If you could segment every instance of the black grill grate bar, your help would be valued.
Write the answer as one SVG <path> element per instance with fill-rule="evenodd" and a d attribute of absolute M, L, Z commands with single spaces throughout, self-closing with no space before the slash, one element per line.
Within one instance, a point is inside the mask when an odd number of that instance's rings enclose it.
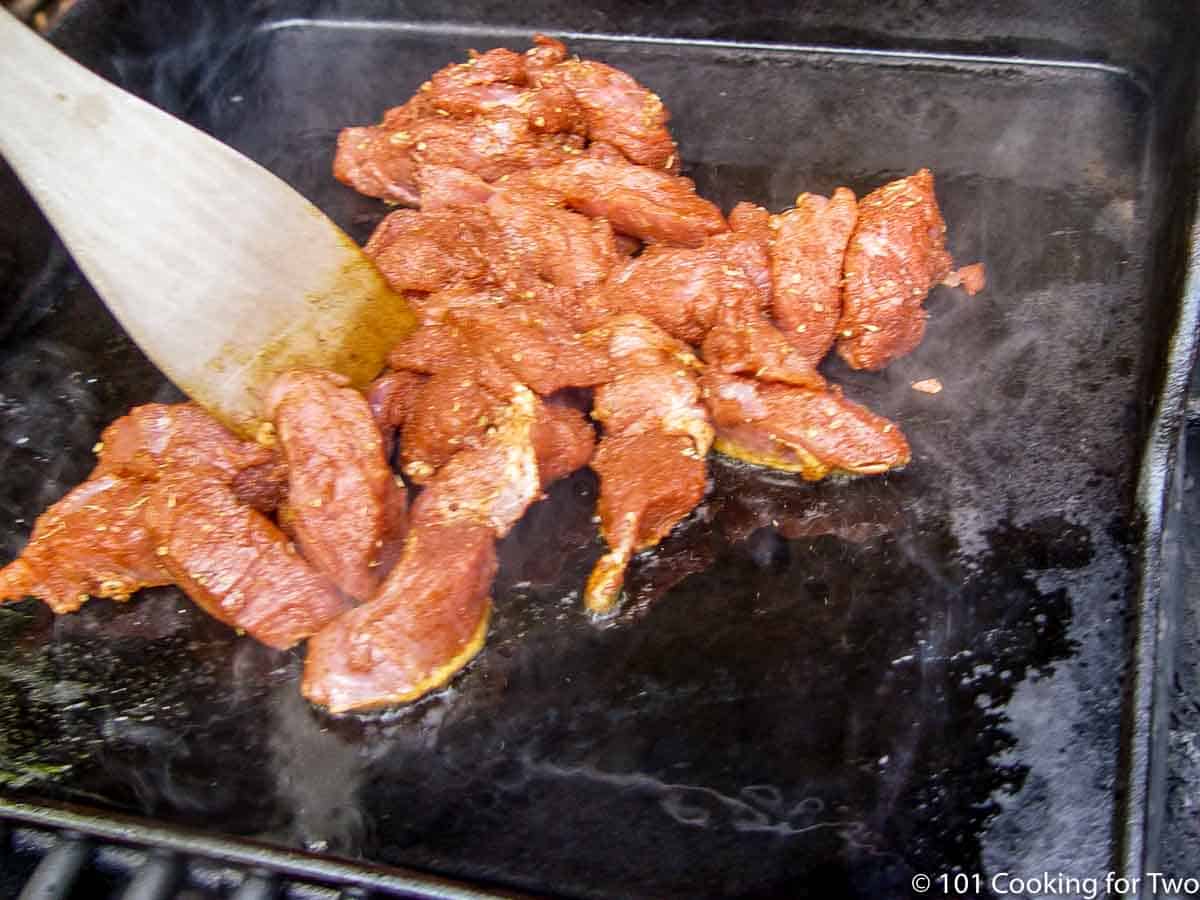
<path fill-rule="evenodd" d="M 121 895 L 121 900 L 171 900 L 175 895 L 175 890 L 181 880 L 183 873 L 183 867 L 178 857 L 170 853 L 155 852 L 148 855 L 147 859 L 135 872 L 132 880 Z"/>
<path fill-rule="evenodd" d="M 278 884 L 270 875 L 260 872 L 251 872 L 246 876 L 233 894 L 230 900 L 274 900 L 278 895 Z"/>
<path fill-rule="evenodd" d="M 39 864 L 33 875 L 20 894 L 18 900 L 66 900 L 76 879 L 92 852 L 91 844 L 80 835 L 64 832 Z"/>
<path fill-rule="evenodd" d="M 526 895 L 457 883 L 433 875 L 307 855 L 297 851 L 137 821 L 123 817 L 33 805 L 0 796 L 0 821 L 7 819 L 17 849 L 44 858 L 37 871 L 41 872 L 64 839 L 95 841 L 95 858 L 120 855 L 114 867 L 122 872 L 138 871 L 156 854 L 173 855 L 181 867 L 181 882 L 211 881 L 197 877 L 201 870 L 222 884 L 208 888 L 223 895 L 232 888 L 248 890 L 247 898 L 272 897 L 290 900 L 364 900 L 386 895 L 433 900 L 515 900 Z M 17 900 L 54 900 L 67 897 L 68 893 L 22 893 Z M 249 886 L 250 877 L 239 873 L 250 872 L 265 880 L 263 886 Z M 26 891 L 33 887 L 33 881 L 26 884 Z"/>

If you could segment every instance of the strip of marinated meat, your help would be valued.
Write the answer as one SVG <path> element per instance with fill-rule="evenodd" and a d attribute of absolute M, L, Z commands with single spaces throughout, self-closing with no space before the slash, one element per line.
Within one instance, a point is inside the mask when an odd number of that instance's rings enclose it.
<path fill-rule="evenodd" d="M 496 253 L 499 236 L 486 208 L 475 206 L 432 210 L 396 210 L 380 222 L 364 247 L 364 252 L 373 260 L 394 291 L 436 292 L 462 282 L 487 282 L 492 280 L 490 261 Z"/>
<path fill-rule="evenodd" d="M 125 600 L 140 588 L 168 584 L 172 581 L 155 552 L 156 545 L 142 518 L 150 488 L 145 482 L 106 473 L 89 478 L 40 515 L 21 556 L 0 571 L 0 599 L 16 600 L 35 595 L 59 615 L 79 609 L 91 596 Z"/>
<path fill-rule="evenodd" d="M 525 169 L 553 165 L 567 155 L 581 152 L 587 139 L 611 143 L 630 161 L 675 174 L 680 166 L 677 148 L 666 127 L 669 116 L 659 97 L 627 74 L 599 62 L 567 58 L 563 44 L 539 35 L 534 49 L 523 56 L 506 49 L 493 50 L 436 72 L 407 103 L 387 111 L 379 125 L 347 128 L 339 134 L 334 164 L 334 177 L 364 194 L 415 206 L 420 202 L 419 173 L 425 164 L 453 165 L 489 181 Z"/>
<path fill-rule="evenodd" d="M 565 60 L 534 75 L 533 82 L 542 89 L 563 86 L 580 107 L 589 139 L 615 146 L 630 162 L 674 173 L 679 171 L 679 157 L 675 143 L 666 127 L 669 114 L 658 95 L 648 90 L 626 73 L 599 62 L 575 58 Z"/>
<path fill-rule="evenodd" d="M 602 283 L 619 259 L 612 227 L 607 220 L 589 218 L 581 214 L 514 196 L 501 191 L 494 194 L 487 203 L 488 211 L 497 225 L 510 260 L 502 286 L 512 292 L 520 289 L 519 276 L 529 271 L 548 284 L 579 289 Z"/>
<path fill-rule="evenodd" d="M 484 525 L 492 529 L 497 538 L 506 534 L 529 506 L 541 496 L 541 483 L 534 440 L 541 404 L 535 394 L 523 385 L 512 383 L 507 401 L 496 414 L 496 424 L 491 426 L 481 446 L 458 454 L 443 467 L 413 504 L 411 521 L 413 529 L 461 522 Z"/>
<path fill-rule="evenodd" d="M 569 387 L 587 387 L 609 379 L 612 366 L 603 352 L 580 341 L 571 327 L 552 312 L 525 302 L 502 306 L 465 309 L 447 315 L 445 324 L 426 326 L 403 340 L 389 355 L 390 367 L 430 375 L 413 396 L 413 410 L 400 433 L 402 471 L 419 485 L 429 481 L 443 465 L 461 451 L 479 447 L 489 427 L 496 425 L 495 414 L 505 406 L 504 399 L 513 381 L 526 384 L 545 397 Z"/>
<path fill-rule="evenodd" d="M 503 306 L 465 308 L 447 314 L 447 323 L 458 328 L 471 355 L 478 359 L 489 357 L 539 394 L 546 396 L 568 387 L 590 387 L 608 380 L 611 376 L 611 363 L 604 352 L 582 341 L 571 325 L 549 309 L 540 308 L 533 303 L 510 303 Z"/>
<path fill-rule="evenodd" d="M 401 428 L 414 411 L 421 388 L 427 377 L 412 371 L 388 371 L 374 380 L 367 389 L 365 395 L 373 417 L 382 437 L 385 457 L 390 459 L 394 451 L 397 429 Z"/>
<path fill-rule="evenodd" d="M 422 88 L 423 99 L 433 107 L 454 116 L 469 117 L 487 112 L 498 107 L 516 107 L 522 102 L 523 86 L 527 83 L 525 58 L 522 54 L 503 48 L 497 48 L 481 54 L 472 51 L 467 62 L 449 65 L 433 74 Z"/>
<path fill-rule="evenodd" d="M 848 188 L 837 188 L 830 198 L 804 193 L 797 196 L 795 208 L 770 217 L 771 241 L 772 314 L 788 339 L 813 366 L 822 360 L 833 344 L 842 311 L 842 269 L 846 247 L 857 220 L 857 206 L 854 194 Z"/>
<path fill-rule="evenodd" d="M 906 439 L 894 423 L 843 397 L 838 389 L 814 390 L 726 375 L 709 369 L 702 377 L 704 397 L 716 429 L 715 449 L 727 455 L 755 464 L 801 473 L 805 479 L 818 480 L 834 472 L 856 475 L 878 474 L 907 464 L 911 455 Z"/>
<path fill-rule="evenodd" d="M 535 129 L 522 111 L 501 107 L 467 119 L 439 116 L 421 96 L 388 112 L 380 125 L 346 128 L 338 135 L 333 174 L 340 181 L 363 194 L 412 206 L 420 205 L 420 195 L 416 186 L 417 173 L 424 164 L 450 165 L 471 172 L 488 181 L 530 168 L 551 166 L 585 146 L 583 136 L 566 133 L 544 133 Z"/>
<path fill-rule="evenodd" d="M 410 701 L 444 684 L 472 658 L 483 645 L 491 606 L 488 594 L 496 568 L 495 543 L 542 494 L 533 438 L 539 401 L 529 389 L 515 384 L 505 412 L 483 446 L 463 452 L 442 469 L 413 505 L 410 535 L 401 559 L 371 601 L 336 620 L 309 642 L 302 691 L 307 698 L 336 712 Z"/>
<path fill-rule="evenodd" d="M 202 466 L 174 469 L 148 488 L 149 501 L 145 505 L 145 521 L 156 544 L 154 553 L 174 583 L 211 616 L 274 648 L 286 649 L 315 633 L 350 607 L 330 583 L 299 556 L 286 536 L 268 518 L 238 501 L 229 485 Z"/>
<path fill-rule="evenodd" d="M 617 369 L 613 380 L 597 389 L 592 415 L 605 429 L 591 463 L 601 482 L 597 507 L 603 536 L 610 550 L 597 562 L 589 578 L 584 597 L 586 607 L 595 614 L 611 613 L 618 601 L 627 567 L 634 553 L 655 545 L 701 501 L 707 486 L 705 460 L 713 435 L 694 374 L 698 361 L 688 348 L 641 315 L 622 315 L 585 335 L 585 340 L 605 348 Z"/>
<path fill-rule="evenodd" d="M 363 601 L 371 595 L 382 574 L 383 563 L 397 559 L 406 524 L 407 495 L 391 471 L 384 452 L 383 440 L 366 399 L 341 376 L 325 370 L 308 369 L 288 371 L 275 380 L 266 397 L 265 412 L 274 422 L 278 441 L 289 470 L 290 525 L 306 560 L 349 596 Z"/>
<path fill-rule="evenodd" d="M 270 462 L 242 469 L 232 479 L 231 486 L 238 501 L 268 516 L 274 513 L 286 503 L 288 488 L 288 470 L 286 462 L 277 457 Z"/>
<path fill-rule="evenodd" d="M 305 698 L 336 713 L 408 702 L 444 685 L 476 655 L 485 642 L 491 606 L 489 591 L 497 566 L 494 534 L 488 527 L 461 523 L 451 526 L 414 529 L 405 544 L 403 555 L 373 600 L 346 613 L 309 640 L 301 690 Z"/>
<path fill-rule="evenodd" d="M 501 295 L 534 297 L 552 288 L 586 289 L 600 284 L 620 259 L 611 226 L 607 222 L 543 203 L 535 205 L 529 197 L 493 191 L 483 204 L 447 206 L 422 210 L 397 210 L 380 223 L 364 248 L 395 291 L 430 293 L 428 298 L 409 297 L 425 321 L 436 319 L 436 308 L 447 306 L 447 300 L 465 300 L 479 294 L 497 290 Z"/>
<path fill-rule="evenodd" d="M 534 427 L 533 438 L 541 482 L 543 487 L 588 465 L 594 453 L 596 442 L 595 431 L 582 411 L 551 399 L 543 401 Z"/>
<path fill-rule="evenodd" d="M 400 431 L 401 470 L 417 484 L 424 484 L 434 477 L 442 466 L 462 451 L 478 448 L 483 442 L 487 429 L 492 426 L 493 418 L 503 401 L 480 381 L 478 361 L 465 356 L 460 362 L 440 370 L 425 382 L 417 395 L 413 411 Z"/>
<path fill-rule="evenodd" d="M 912 351 L 922 340 L 927 314 L 921 304 L 930 289 L 950 274 L 953 262 L 945 247 L 946 227 L 936 201 L 933 174 L 923 168 L 916 173 L 884 185 L 863 198 L 858 205 L 858 221 L 845 251 L 843 306 L 838 328 L 838 353 L 852 368 L 875 370 Z"/>
<path fill-rule="evenodd" d="M 604 304 L 617 311 L 645 316 L 677 339 L 700 346 L 706 363 L 730 374 L 747 373 L 762 378 L 818 388 L 825 385 L 813 362 L 800 354 L 764 314 L 770 295 L 761 289 L 770 274 L 766 249 L 753 234 L 726 233 L 713 238 L 700 248 L 651 247 L 610 276 L 601 291 Z"/>
<path fill-rule="evenodd" d="M 239 439 L 195 403 L 149 404 L 137 407 L 112 423 L 103 431 L 98 449 L 99 463 L 93 475 L 108 473 L 147 479 L 157 478 L 161 473 L 183 467 L 201 464 L 220 473 L 223 478 L 230 479 L 244 469 L 274 462 L 276 453 L 268 447 Z"/>
<path fill-rule="evenodd" d="M 692 180 L 668 172 L 614 160 L 575 156 L 557 165 L 533 170 L 509 177 L 501 185 L 522 191 L 531 189 L 557 196 L 567 205 L 588 216 L 606 218 L 616 231 L 642 240 L 687 246 L 700 246 L 708 236 L 726 231 L 728 226 L 717 207 L 697 195 Z"/>

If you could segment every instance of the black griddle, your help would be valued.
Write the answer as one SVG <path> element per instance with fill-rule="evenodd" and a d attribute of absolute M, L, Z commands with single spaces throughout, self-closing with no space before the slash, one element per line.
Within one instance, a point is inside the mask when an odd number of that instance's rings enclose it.
<path fill-rule="evenodd" d="M 0 607 L 0 812 L 68 826 L 132 815 L 173 836 L 205 832 L 233 853 L 264 846 L 426 872 L 489 888 L 582 897 L 903 897 L 917 874 L 961 873 L 991 875 L 1155 870 L 1168 664 L 1158 636 L 1177 612 L 1183 586 L 1162 575 L 1162 515 L 1196 335 L 1197 291 L 1186 281 L 1194 201 L 1197 37 L 1185 6 L 1071 3 L 1053 12 L 1018 3 L 1000 19 L 973 4 L 856 6 L 809 13 L 777 5 L 500 4 L 338 3 L 165 4 L 80 1 L 56 39 L 80 59 L 268 165 L 362 240 L 387 209 L 338 185 L 328 173 L 337 129 L 371 121 L 468 48 L 521 47 L 535 27 L 567 39 L 573 51 L 623 67 L 663 96 L 691 178 L 724 209 L 740 198 L 783 209 L 797 193 L 848 185 L 860 194 L 923 165 L 933 169 L 955 257 L 988 264 L 989 289 L 977 297 L 936 289 L 924 345 L 880 374 L 851 372 L 834 359 L 823 370 L 851 396 L 902 423 L 915 453 L 907 470 L 881 478 L 818 485 L 713 457 L 710 498 L 656 551 L 635 564 L 624 614 L 600 628 L 581 613 L 578 590 L 601 549 L 590 519 L 597 484 L 587 472 L 558 484 L 503 543 L 488 647 L 444 692 L 387 715 L 329 718 L 299 698 L 300 659 L 235 637 L 172 590 L 149 591 L 127 606 L 98 601 L 57 620 L 34 601 Z M 0 550 L 15 556 L 38 512 L 85 476 L 100 427 L 135 403 L 178 397 L 116 327 L 6 172 L 0 303 Z M 930 376 L 946 385 L 936 397 L 909 388 Z"/>

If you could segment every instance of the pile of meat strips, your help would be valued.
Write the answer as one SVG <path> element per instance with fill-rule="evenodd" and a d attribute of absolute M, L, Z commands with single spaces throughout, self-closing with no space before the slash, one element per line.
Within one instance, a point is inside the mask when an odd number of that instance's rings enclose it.
<path fill-rule="evenodd" d="M 898 426 L 846 398 L 816 370 L 831 347 L 854 368 L 877 370 L 918 345 L 924 329 L 923 297 L 937 283 L 982 287 L 979 265 L 953 271 L 928 170 L 885 185 L 859 201 L 844 187 L 828 198 L 804 193 L 782 214 L 740 202 L 727 218 L 683 177 L 662 101 L 620 70 L 574 57 L 557 41 L 539 35 L 524 55 L 500 48 L 441 70 L 376 126 L 347 128 L 339 138 L 334 175 L 362 193 L 404 205 L 381 222 L 365 249 L 422 323 L 390 354 L 388 370 L 363 395 L 333 373 L 304 369 L 281 376 L 266 401 L 275 434 L 257 442 L 240 441 L 193 404 L 141 406 L 105 429 L 92 475 L 40 517 L 23 555 L 0 572 L 0 598 L 40 597 L 57 613 L 73 612 L 91 596 L 123 600 L 142 587 L 175 583 L 212 616 L 275 648 L 309 639 L 302 692 L 335 713 L 413 700 L 446 682 L 480 650 L 487 632 L 497 544 L 551 482 L 589 464 L 599 477 L 598 519 L 607 548 L 585 587 L 586 608 L 600 616 L 615 609 L 631 557 L 661 540 L 702 501 L 709 449 L 818 480 L 832 472 L 871 476 L 908 463 L 909 448 Z"/>

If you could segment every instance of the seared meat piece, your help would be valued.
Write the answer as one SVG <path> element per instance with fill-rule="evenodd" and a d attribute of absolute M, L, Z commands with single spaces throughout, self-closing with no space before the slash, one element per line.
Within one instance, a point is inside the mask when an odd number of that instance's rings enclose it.
<path fill-rule="evenodd" d="M 974 263 L 960 268 L 951 272 L 941 283 L 950 287 L 961 287 L 967 294 L 972 296 L 983 290 L 986 286 L 986 274 L 984 265 L 980 263 Z"/>
<path fill-rule="evenodd" d="M 762 299 L 751 281 L 727 262 L 721 249 L 710 245 L 697 250 L 653 245 L 613 274 L 602 289 L 605 302 L 620 313 L 634 313 L 648 318 L 676 339 L 698 346 L 719 320 L 722 307 L 740 312 L 761 307 Z"/>
<path fill-rule="evenodd" d="M 447 314 L 448 323 L 458 327 L 471 355 L 478 359 L 488 357 L 515 375 L 517 380 L 545 396 L 568 387 L 589 387 L 608 380 L 611 375 L 609 359 L 603 351 L 582 342 L 570 324 L 548 309 L 542 309 L 531 303 L 511 303 L 503 306 L 481 307 L 460 310 Z"/>
<path fill-rule="evenodd" d="M 124 600 L 143 587 L 168 584 L 172 581 L 155 553 L 156 543 L 142 520 L 150 489 L 147 483 L 110 474 L 94 476 L 77 487 L 39 516 L 30 539 L 19 558 L 0 570 L 0 600 L 34 596 L 44 601 L 56 614 L 74 612 L 91 596 Z"/>
<path fill-rule="evenodd" d="M 412 413 L 401 432 L 401 457 L 403 472 L 418 483 L 424 483 L 461 450 L 478 447 L 514 382 L 528 385 L 540 394 L 549 395 L 567 387 L 586 387 L 609 379 L 612 370 L 603 352 L 578 340 L 571 327 L 549 311 L 524 302 L 504 306 L 469 308 L 447 314 L 445 325 L 426 326 L 400 343 L 388 357 L 391 367 L 432 375 L 415 393 Z"/>
<path fill-rule="evenodd" d="M 426 321 L 436 318 L 435 308 L 446 306 L 444 291 L 461 300 L 494 291 L 503 296 L 534 296 L 549 287 L 584 288 L 602 283 L 619 258 L 610 224 L 543 203 L 535 205 L 529 197 L 492 191 L 484 204 L 446 206 L 419 211 L 398 209 L 379 224 L 365 248 L 395 291 L 436 293 L 432 299 L 410 298 Z"/>
<path fill-rule="evenodd" d="M 529 168 L 551 166 L 584 146 L 584 138 L 574 134 L 549 134 L 538 131 L 521 111 L 501 106 L 469 119 L 439 116 L 428 102 L 420 95 L 401 107 L 388 111 L 380 125 L 344 129 L 338 137 L 333 173 L 337 179 L 363 194 L 416 207 L 421 199 L 415 184 L 421 167 L 427 163 L 452 166 L 471 172 L 488 181 Z"/>
<path fill-rule="evenodd" d="M 534 436 L 542 404 L 527 387 L 513 383 L 508 401 L 494 413 L 495 424 L 490 427 L 479 447 L 465 450 L 444 465 L 414 503 L 411 520 L 413 529 L 461 522 L 486 525 L 499 537 L 505 535 L 529 506 L 541 496 L 541 485 Z"/>
<path fill-rule="evenodd" d="M 490 608 L 488 592 L 496 567 L 494 540 L 508 531 L 541 492 L 533 435 L 539 402 L 529 389 L 517 385 L 498 423 L 481 448 L 464 451 L 438 473 L 413 506 L 412 529 L 401 560 L 382 585 L 375 598 L 332 623 L 309 643 L 302 690 L 306 697 L 337 712 L 408 701 L 444 684 L 474 656 L 484 642 Z"/>
<path fill-rule="evenodd" d="M 936 201 L 933 176 L 927 169 L 885 185 L 863 198 L 858 207 L 858 222 L 845 251 L 843 305 L 839 326 L 838 353 L 852 368 L 875 370 L 912 351 L 921 341 L 927 315 L 921 304 L 928 291 L 951 272 L 952 260 L 944 245 L 946 228 Z"/>
<path fill-rule="evenodd" d="M 422 386 L 426 380 L 426 376 L 410 371 L 388 371 L 374 380 L 366 391 L 366 398 L 377 427 L 381 433 L 385 457 L 390 459 L 394 450 L 396 430 L 402 427 L 415 410 L 415 405 Z"/>
<path fill-rule="evenodd" d="M 683 246 L 699 246 L 710 236 L 729 230 L 717 207 L 697 195 L 691 180 L 605 156 L 572 158 L 558 165 L 505 177 L 490 185 L 467 172 L 447 167 L 426 167 L 421 174 L 423 208 L 437 212 L 453 207 L 488 204 L 499 198 L 519 206 L 545 209 L 564 204 L 587 216 L 606 219 L 620 236 Z"/>
<path fill-rule="evenodd" d="M 603 303 L 618 311 L 646 316 L 674 337 L 701 347 L 706 362 L 725 372 L 754 374 L 762 378 L 815 387 L 825 384 L 811 361 L 798 354 L 783 334 L 771 324 L 763 312 L 770 296 L 759 288 L 768 276 L 766 250 L 754 236 L 734 233 L 716 236 L 700 248 L 651 247 L 616 272 L 602 287 Z"/>
<path fill-rule="evenodd" d="M 504 247 L 511 260 L 503 287 L 516 290 L 521 273 L 531 272 L 549 284 L 563 287 L 580 288 L 602 283 L 618 260 L 612 227 L 606 220 L 589 218 L 581 214 L 543 204 L 535 205 L 524 198 L 516 198 L 497 191 L 488 203 L 488 210 L 500 230 Z"/>
<path fill-rule="evenodd" d="M 728 230 L 724 218 L 714 205 L 698 196 L 691 180 L 667 172 L 617 161 L 577 156 L 551 167 L 542 168 L 511 176 L 502 186 L 524 192 L 531 189 L 557 196 L 567 205 L 588 216 L 606 218 L 618 232 L 644 240 L 698 247 L 707 237 Z"/>
<path fill-rule="evenodd" d="M 230 487 L 202 467 L 171 471 L 150 487 L 144 517 L 156 543 L 154 552 L 173 580 L 208 614 L 270 646 L 283 650 L 311 635 L 346 610 L 349 606 L 325 578 L 312 569 L 296 552 L 285 535 L 263 515 L 237 501 Z"/>
<path fill-rule="evenodd" d="M 634 553 L 655 546 L 700 503 L 707 489 L 705 466 L 694 441 L 689 437 L 648 431 L 629 436 L 603 437 L 590 464 L 600 478 L 600 495 L 597 505 L 602 534 L 610 549 L 596 564 L 588 579 L 584 599 L 587 610 L 600 615 L 613 611 L 619 599 L 627 567 Z"/>
<path fill-rule="evenodd" d="M 535 75 L 532 82 L 544 89 L 565 88 L 581 109 L 589 139 L 614 146 L 631 162 L 673 173 L 678 173 L 680 161 L 675 143 L 666 127 L 669 115 L 660 98 L 641 85 L 628 74 L 599 62 L 576 59 L 566 60 Z"/>
<path fill-rule="evenodd" d="M 238 472 L 232 479 L 231 486 L 238 501 L 266 515 L 270 515 L 286 502 L 288 487 L 288 468 L 284 461 L 277 457 L 270 462 L 246 468 Z"/>
<path fill-rule="evenodd" d="M 580 410 L 551 400 L 542 402 L 534 428 L 533 439 L 541 483 L 543 487 L 587 465 L 592 457 L 595 448 L 596 438 L 594 429 Z"/>
<path fill-rule="evenodd" d="M 461 282 L 490 280 L 491 274 L 490 261 L 497 251 L 498 236 L 494 224 L 483 207 L 456 207 L 433 211 L 397 210 L 381 221 L 364 247 L 364 252 L 371 257 L 392 288 L 397 292 L 412 291 L 435 292 Z"/>
<path fill-rule="evenodd" d="M 465 356 L 460 363 L 441 369 L 424 383 L 415 398 L 413 411 L 401 431 L 401 468 L 406 475 L 418 484 L 424 484 L 447 462 L 462 450 L 476 448 L 481 444 L 494 414 L 501 401 L 480 382 L 477 361 Z"/>
<path fill-rule="evenodd" d="M 666 126 L 668 115 L 660 99 L 623 72 L 597 62 L 566 58 L 565 46 L 538 35 L 535 48 L 523 56 L 502 48 L 437 71 L 405 105 L 388 110 L 379 125 L 344 129 L 339 135 L 333 175 L 363 194 L 415 206 L 421 201 L 420 171 L 427 164 L 455 166 L 490 182 L 520 170 L 550 166 L 583 149 L 586 139 L 610 142 L 630 160 L 674 174 L 679 166 L 678 152 Z"/>
<path fill-rule="evenodd" d="M 444 111 L 454 116 L 469 117 L 485 113 L 498 107 L 514 107 L 519 104 L 526 79 L 525 59 L 521 54 L 504 48 L 498 48 L 482 54 L 473 53 L 466 63 L 448 65 L 434 74 L 422 89 L 425 100 L 436 109 Z"/>
<path fill-rule="evenodd" d="M 395 545 L 403 539 L 407 504 L 405 489 L 393 476 L 384 453 L 383 441 L 366 399 L 341 376 L 322 370 L 309 369 L 286 372 L 273 383 L 266 400 L 266 412 L 273 420 L 289 473 L 290 526 L 306 559 L 347 595 L 362 600 L 369 598 L 382 574 L 381 561 L 399 556 Z"/>
<path fill-rule="evenodd" d="M 429 375 L 460 364 L 467 351 L 466 345 L 458 329 L 439 323 L 424 325 L 401 340 L 389 353 L 387 363 L 390 369 Z"/>
<path fill-rule="evenodd" d="M 833 472 L 861 475 L 876 474 L 905 465 L 911 456 L 903 434 L 892 422 L 843 397 L 838 389 L 814 390 L 726 375 L 709 369 L 702 377 L 704 396 L 716 428 L 716 450 L 747 462 L 801 473 L 805 479 L 818 480 Z"/>
<path fill-rule="evenodd" d="M 839 187 L 830 198 L 805 193 L 797 197 L 795 207 L 771 218 L 772 311 L 775 319 L 790 342 L 815 366 L 832 346 L 842 310 L 842 268 L 846 246 L 857 220 L 857 206 L 853 192 Z"/>
<path fill-rule="evenodd" d="M 414 528 L 407 541 L 402 556 L 373 600 L 342 615 L 309 641 L 301 691 L 307 699 L 337 713 L 411 701 L 447 683 L 482 647 L 486 636 L 491 604 L 488 594 L 496 569 L 495 534 L 485 526 L 460 523 L 451 526 Z"/>
<path fill-rule="evenodd" d="M 592 415 L 605 429 L 591 464 L 601 480 L 598 507 L 602 533 L 610 549 L 595 565 L 585 591 L 585 606 L 596 614 L 611 612 L 619 598 L 627 565 L 635 552 L 655 545 L 702 500 L 706 487 L 705 458 L 713 435 L 694 374 L 697 362 L 690 349 L 641 316 L 619 316 L 584 336 L 586 340 L 607 349 L 618 372 L 611 382 L 597 389 Z"/>
<path fill-rule="evenodd" d="M 275 462 L 275 454 L 270 448 L 237 438 L 195 403 L 149 404 L 135 408 L 109 425 L 102 433 L 99 448 L 99 463 L 93 475 L 111 473 L 147 479 L 155 479 L 163 472 L 201 464 L 220 473 L 222 478 L 230 480 L 243 469 Z"/>

